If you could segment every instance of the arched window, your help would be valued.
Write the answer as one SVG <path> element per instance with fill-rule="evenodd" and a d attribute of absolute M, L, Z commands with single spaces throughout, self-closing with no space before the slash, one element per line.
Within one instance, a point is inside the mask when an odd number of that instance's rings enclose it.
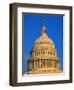
<path fill-rule="evenodd" d="M 49 55 L 49 52 L 48 53 Z"/>
<path fill-rule="evenodd" d="M 43 51 L 43 56 L 45 53 L 45 51 Z"/>

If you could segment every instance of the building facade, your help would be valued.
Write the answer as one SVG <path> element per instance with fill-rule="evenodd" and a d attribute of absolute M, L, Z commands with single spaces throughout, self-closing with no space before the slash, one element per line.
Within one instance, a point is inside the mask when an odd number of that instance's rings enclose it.
<path fill-rule="evenodd" d="M 42 32 L 41 36 L 37 38 L 32 49 L 30 53 L 30 57 L 28 61 L 28 72 L 26 73 L 31 74 L 35 74 L 50 73 L 58 73 L 62 72 L 61 68 L 60 67 L 59 58 L 58 58 L 56 49 L 54 44 L 52 40 L 50 39 L 46 33 L 46 27 L 44 23 L 42 26 Z"/>

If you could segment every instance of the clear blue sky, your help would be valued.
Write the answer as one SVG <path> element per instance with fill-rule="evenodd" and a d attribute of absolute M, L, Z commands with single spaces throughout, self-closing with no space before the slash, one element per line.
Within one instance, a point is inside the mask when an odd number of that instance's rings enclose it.
<path fill-rule="evenodd" d="M 41 30 L 43 22 L 45 22 L 47 30 L 48 31 L 46 31 L 48 36 L 51 38 L 54 43 L 57 50 L 57 52 L 61 66 L 62 69 L 63 67 L 63 15 L 51 15 L 37 14 L 27 13 L 29 14 L 23 14 L 23 31 L 24 29 L 23 36 L 24 34 L 23 39 L 23 43 L 24 41 L 23 46 L 24 60 L 23 67 L 23 71 L 26 71 L 27 69 L 27 60 L 29 59 L 30 55 L 30 51 L 32 48 L 36 39 L 41 35 Z"/>

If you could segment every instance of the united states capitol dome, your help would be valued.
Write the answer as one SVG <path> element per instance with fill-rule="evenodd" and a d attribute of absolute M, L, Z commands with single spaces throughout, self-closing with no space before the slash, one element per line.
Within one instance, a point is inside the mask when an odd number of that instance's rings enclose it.
<path fill-rule="evenodd" d="M 63 71 L 60 69 L 59 57 L 58 57 L 56 48 L 53 42 L 48 36 L 46 32 L 46 27 L 44 23 L 42 26 L 42 32 L 41 36 L 36 39 L 34 43 L 33 47 L 30 52 L 30 57 L 28 61 L 28 73 L 31 74 L 47 73 L 56 73 L 57 72 L 58 73 Z"/>

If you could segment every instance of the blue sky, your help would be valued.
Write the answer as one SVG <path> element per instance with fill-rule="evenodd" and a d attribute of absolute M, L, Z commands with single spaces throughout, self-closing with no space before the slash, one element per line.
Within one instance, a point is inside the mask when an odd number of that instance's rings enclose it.
<path fill-rule="evenodd" d="M 46 31 L 48 36 L 51 38 L 54 43 L 57 50 L 57 52 L 59 59 L 61 67 L 62 69 L 63 67 L 63 15 L 49 15 L 51 14 L 47 15 L 41 14 L 35 14 L 29 13 L 27 14 L 23 14 L 23 36 L 24 34 L 23 39 L 23 43 L 24 41 L 23 46 L 24 60 L 23 67 L 23 71 L 26 71 L 27 69 L 27 60 L 29 59 L 30 55 L 30 51 L 32 48 L 36 39 L 41 35 L 42 24 L 45 23 L 46 25 L 46 27 L 47 31 Z"/>

